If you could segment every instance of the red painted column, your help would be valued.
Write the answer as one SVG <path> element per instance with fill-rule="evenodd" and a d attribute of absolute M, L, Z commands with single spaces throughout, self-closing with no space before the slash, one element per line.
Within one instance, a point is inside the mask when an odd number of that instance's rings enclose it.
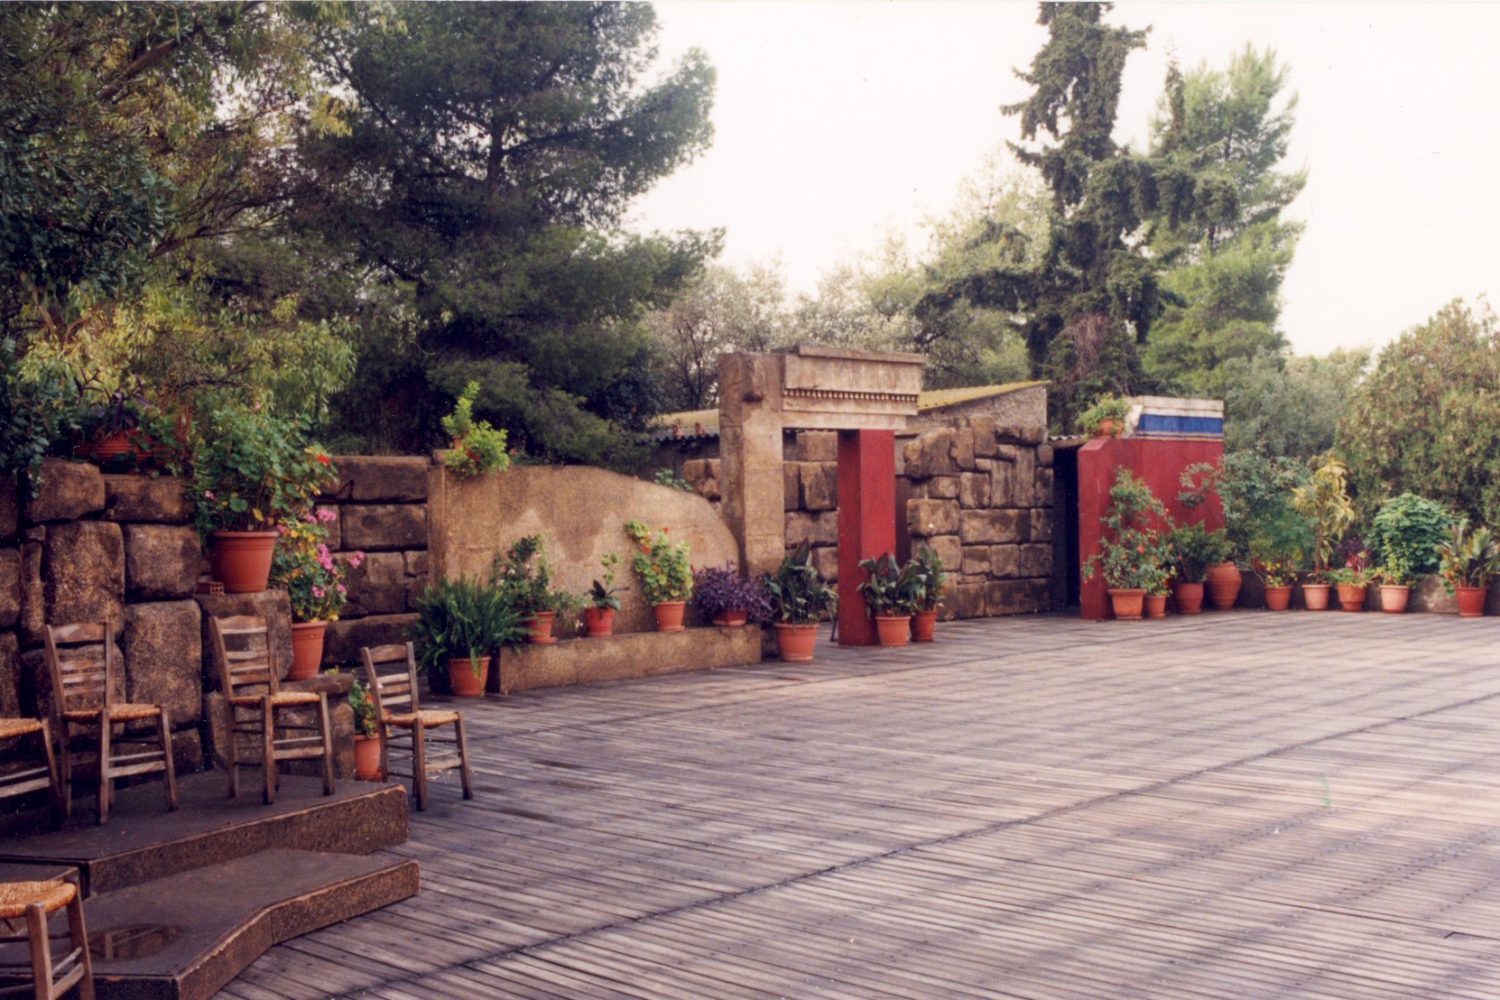
<path fill-rule="evenodd" d="M 876 645 L 875 628 L 857 588 L 865 575 L 858 565 L 861 560 L 896 551 L 896 526 L 895 431 L 862 430 L 838 432 L 838 457 L 838 640 L 840 645 Z"/>

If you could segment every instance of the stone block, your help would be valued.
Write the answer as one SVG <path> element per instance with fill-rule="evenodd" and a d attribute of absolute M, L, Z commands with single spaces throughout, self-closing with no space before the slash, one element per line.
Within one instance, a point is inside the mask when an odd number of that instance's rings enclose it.
<path fill-rule="evenodd" d="M 1007 543 L 1028 540 L 1030 519 L 1028 511 L 1006 509 L 965 511 L 961 512 L 959 532 L 964 544 L 995 543 Z"/>
<path fill-rule="evenodd" d="M 815 546 L 836 544 L 838 539 L 837 530 L 837 511 L 830 511 L 811 513 L 798 511 L 786 513 L 785 541 L 788 548 L 793 548 L 805 541 Z"/>
<path fill-rule="evenodd" d="M 998 438 L 996 432 L 996 422 L 994 418 L 986 415 L 979 415 L 969 419 L 967 422 L 974 435 L 974 451 L 976 458 L 994 458 L 997 453 L 998 445 Z"/>
<path fill-rule="evenodd" d="M 709 477 L 706 459 L 690 459 L 682 463 L 681 478 L 686 482 L 695 487 L 701 482 Z"/>
<path fill-rule="evenodd" d="M 1054 514 L 1051 509 L 1037 508 L 1030 511 L 1030 529 L 1029 536 L 1033 541 L 1042 542 L 1049 542 L 1053 539 L 1054 523 Z"/>
<path fill-rule="evenodd" d="M 21 691 L 21 670 L 19 640 L 14 632 L 0 630 L 0 717 L 16 717 L 22 715 L 20 695 Z"/>
<path fill-rule="evenodd" d="M 1020 450 L 1018 447 L 1012 444 L 999 444 L 996 449 L 995 460 L 999 462 L 1004 462 L 1011 463 L 1015 462 Z"/>
<path fill-rule="evenodd" d="M 801 478 L 799 464 L 794 462 L 784 462 L 783 467 L 783 476 L 784 480 L 783 495 L 784 510 L 789 511 L 800 510 L 802 506 L 801 489 Z"/>
<path fill-rule="evenodd" d="M 976 454 L 975 447 L 975 434 L 972 428 L 964 427 L 955 430 L 953 438 L 952 451 L 953 462 L 957 469 L 964 471 L 972 471 L 975 467 Z"/>
<path fill-rule="evenodd" d="M 181 479 L 170 477 L 152 477 L 141 475 L 104 475 L 103 479 L 106 498 L 102 516 L 109 521 L 184 525 L 192 521 L 194 510 L 186 494 L 187 483 Z"/>
<path fill-rule="evenodd" d="M 197 532 L 192 527 L 155 524 L 128 524 L 123 526 L 126 567 L 126 594 L 129 599 L 147 601 L 176 599 L 190 597 L 195 590 L 203 556 Z"/>
<path fill-rule="evenodd" d="M 43 543 L 39 541 L 25 541 L 20 548 L 19 577 L 18 591 L 19 597 L 19 623 L 21 640 L 26 646 L 40 644 L 43 640 L 43 629 L 46 622 L 46 609 L 41 574 Z"/>
<path fill-rule="evenodd" d="M 956 571 L 962 564 L 962 543 L 956 534 L 929 538 L 925 540 L 924 545 L 929 546 L 949 571 Z"/>
<path fill-rule="evenodd" d="M 1046 439 L 1046 429 L 1044 425 L 1038 424 L 1006 424 L 997 427 L 997 434 L 1001 441 L 1020 445 L 1033 446 L 1043 444 Z"/>
<path fill-rule="evenodd" d="M 21 587 L 22 569 L 21 552 L 17 547 L 9 549 L 0 549 L 0 628 L 11 628 L 18 623 L 21 613 Z"/>
<path fill-rule="evenodd" d="M 717 502 L 722 500 L 721 486 L 718 479 L 714 477 L 708 477 L 694 484 L 694 492 L 698 495 L 711 502 Z"/>
<path fill-rule="evenodd" d="M 340 508 L 342 533 L 341 544 L 344 549 L 370 551 L 416 549 L 428 548 L 427 510 L 425 505 L 409 504 L 381 504 L 377 505 L 344 505 Z"/>
<path fill-rule="evenodd" d="M 409 611 L 415 609 L 429 582 L 430 576 L 428 552 L 423 551 L 411 551 L 404 553 L 405 591 L 406 598 L 404 610 Z"/>
<path fill-rule="evenodd" d="M 1012 483 L 1011 500 L 1015 506 L 1028 508 L 1041 505 L 1036 502 L 1036 475 L 1035 452 L 1031 449 L 1018 449 L 1016 460 L 1012 466 L 1011 485 Z"/>
<path fill-rule="evenodd" d="M 58 624 L 111 621 L 117 631 L 123 627 L 125 584 L 125 553 L 121 526 L 115 523 L 91 521 L 55 524 L 48 527 L 42 547 L 41 574 L 45 624 Z"/>
<path fill-rule="evenodd" d="M 996 459 L 989 473 L 991 485 L 989 506 L 997 508 L 1015 506 L 1015 499 L 1013 463 Z"/>
<path fill-rule="evenodd" d="M 796 434 L 796 459 L 805 462 L 836 462 L 838 455 L 837 431 L 801 431 Z"/>
<path fill-rule="evenodd" d="M 925 481 L 926 497 L 934 499 L 958 499 L 960 495 L 960 481 L 958 476 L 939 476 Z"/>
<path fill-rule="evenodd" d="M 905 474 L 912 479 L 921 480 L 937 475 L 957 473 L 953 458 L 953 451 L 956 432 L 953 428 L 940 428 L 922 434 L 906 444 L 903 455 Z"/>
<path fill-rule="evenodd" d="M 13 480 L 0 476 L 0 542 L 18 535 L 20 522 L 20 504 L 17 486 Z"/>
<path fill-rule="evenodd" d="M 982 583 L 959 583 L 953 590 L 953 610 L 957 618 L 970 618 L 983 617 L 986 612 L 985 598 L 986 585 Z"/>
<path fill-rule="evenodd" d="M 125 667 L 127 697 L 134 702 L 160 704 L 166 708 L 174 727 L 198 721 L 203 687 L 203 627 L 201 609 L 192 599 L 136 604 L 126 607 L 124 635 L 121 648 Z"/>
<path fill-rule="evenodd" d="M 1052 446 L 1043 444 L 1038 446 L 1036 450 L 1036 461 L 1039 466 L 1048 468 L 1052 467 L 1054 460 L 1054 450 Z"/>
<path fill-rule="evenodd" d="M 25 509 L 26 520 L 31 523 L 72 520 L 102 510 L 106 499 L 105 487 L 100 469 L 91 463 L 70 461 L 54 458 L 43 459 L 37 495 L 28 502 Z"/>
<path fill-rule="evenodd" d="M 348 577 L 348 602 L 343 613 L 345 617 L 361 617 L 373 614 L 405 612 L 408 585 L 405 554 L 398 552 L 373 552 L 365 555 L 358 567 L 350 567 Z M 347 564 L 351 556 L 341 553 L 337 559 Z"/>
<path fill-rule="evenodd" d="M 426 457 L 396 456 L 335 456 L 333 462 L 338 474 L 339 486 L 334 492 L 339 497 L 361 503 L 379 502 L 392 503 L 419 503 L 427 501 L 429 461 Z"/>
<path fill-rule="evenodd" d="M 1052 548 L 1050 544 L 1029 543 L 1019 546 L 1020 551 L 1018 575 L 1031 578 L 1045 577 L 1050 575 L 1052 567 Z"/>
<path fill-rule="evenodd" d="M 999 545 L 990 547 L 990 555 L 991 577 L 999 579 L 1012 579 L 1021 576 L 1021 546 L 1017 544 Z"/>
<path fill-rule="evenodd" d="M 1035 474 L 1035 486 L 1032 497 L 1032 505 L 1036 507 L 1051 507 L 1054 502 L 1054 470 L 1050 468 L 1037 468 Z"/>
<path fill-rule="evenodd" d="M 984 509 L 990 506 L 992 491 L 992 475 L 976 472 L 965 472 L 958 477 L 960 506 L 967 509 Z"/>
<path fill-rule="evenodd" d="M 1040 581 L 1024 580 L 992 582 L 986 586 L 986 599 L 987 613 L 991 615 L 1003 615 L 1035 612 L 1045 609 L 1047 589 L 1044 583 L 1039 587 Z"/>
<path fill-rule="evenodd" d="M 218 689 L 221 675 L 221 663 L 210 632 L 210 618 L 215 617 L 238 616 L 252 616 L 266 619 L 270 630 L 270 638 L 276 661 L 278 677 L 285 677 L 291 667 L 291 610 L 286 592 L 278 589 L 270 589 L 258 593 L 214 595 L 199 594 L 194 597 L 202 612 L 201 633 L 202 662 L 205 689 Z"/>
<path fill-rule="evenodd" d="M 353 667 L 360 663 L 360 647 L 407 642 L 405 631 L 418 617 L 413 613 L 369 616 L 356 619 L 342 619 L 330 624 L 325 638 L 324 664 Z"/>
<path fill-rule="evenodd" d="M 908 530 L 913 537 L 928 537 L 951 534 L 959 530 L 960 522 L 960 507 L 956 501 L 924 499 L 910 501 L 907 506 Z"/>
<path fill-rule="evenodd" d="M 961 567 L 962 574 L 966 576 L 987 576 L 991 571 L 990 546 L 978 545 L 980 546 L 964 546 Z"/>
<path fill-rule="evenodd" d="M 836 508 L 838 499 L 837 488 L 836 464 L 818 463 L 801 463 L 800 468 L 800 475 L 803 509 L 812 511 L 831 510 Z"/>
<path fill-rule="evenodd" d="M 196 773 L 204 770 L 204 750 L 201 732 L 196 728 L 179 730 L 172 734 L 172 740 L 174 767 L 177 775 Z M 197 717 L 196 710 L 193 717 Z"/>
<path fill-rule="evenodd" d="M 824 546 L 813 549 L 812 554 L 812 562 L 819 575 L 827 582 L 832 583 L 837 581 L 839 575 L 838 556 L 838 550 L 836 546 Z"/>

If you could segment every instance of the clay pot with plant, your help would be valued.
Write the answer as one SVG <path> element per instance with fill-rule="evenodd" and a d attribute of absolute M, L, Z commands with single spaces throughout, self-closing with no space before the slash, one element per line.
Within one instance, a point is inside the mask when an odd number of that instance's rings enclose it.
<path fill-rule="evenodd" d="M 294 518 L 287 519 L 277 526 L 278 541 L 273 554 L 270 583 L 286 591 L 292 611 L 292 667 L 287 680 L 302 680 L 313 676 L 320 670 L 328 625 L 338 619 L 347 601 L 349 572 L 363 565 L 364 553 L 352 552 L 335 557 L 328 545 L 328 525 L 337 520 L 337 512 L 325 507 Z"/>
<path fill-rule="evenodd" d="M 512 606 L 501 587 L 475 578 L 444 579 L 429 586 L 417 602 L 417 619 L 407 629 L 407 638 L 414 642 L 420 668 L 429 672 L 430 684 L 436 671 L 443 668 L 453 694 L 464 697 L 478 697 L 484 693 L 493 655 L 502 648 L 517 648 L 525 642 L 527 634 L 520 612 Z"/>
<path fill-rule="evenodd" d="M 1471 618 L 1484 616 L 1489 584 L 1500 572 L 1500 544 L 1485 526 L 1471 527 L 1466 519 L 1460 519 L 1452 526 L 1448 537 L 1439 547 L 1439 572 L 1446 590 L 1456 596 L 1459 616 Z"/>
<path fill-rule="evenodd" d="M 587 637 L 598 638 L 613 636 L 614 615 L 620 610 L 621 604 L 618 594 L 624 589 L 613 586 L 619 559 L 618 553 L 610 552 L 601 559 L 601 577 L 594 579 L 586 596 L 583 616 Z"/>
<path fill-rule="evenodd" d="M 694 570 L 692 604 L 700 619 L 720 627 L 739 628 L 751 623 L 761 624 L 770 620 L 771 612 L 770 601 L 763 587 L 739 573 L 731 560 L 721 567 L 707 567 Z"/>
<path fill-rule="evenodd" d="M 1291 491 L 1302 484 L 1306 473 L 1296 461 L 1284 458 L 1269 458 L 1253 451 L 1238 451 L 1226 455 L 1217 463 L 1196 463 L 1187 467 L 1179 477 L 1183 488 L 1178 501 L 1191 510 L 1215 494 L 1221 502 L 1231 554 L 1228 560 L 1209 567 L 1205 578 L 1210 599 L 1216 609 L 1227 610 L 1235 606 L 1242 583 L 1242 573 L 1239 567 L 1250 563 L 1250 541 L 1260 525 L 1287 507 Z"/>
<path fill-rule="evenodd" d="M 1086 409 L 1079 414 L 1077 421 L 1081 431 L 1086 437 L 1118 437 L 1124 431 L 1130 407 L 1126 400 L 1113 396 L 1102 396 L 1097 399 Z"/>
<path fill-rule="evenodd" d="M 356 678 L 351 687 L 348 700 L 354 715 L 354 730 L 355 779 L 359 780 L 372 781 L 382 780 L 384 776 L 381 771 L 381 741 L 377 724 L 375 704 L 364 684 Z"/>
<path fill-rule="evenodd" d="M 105 471 L 116 472 L 132 471 L 144 468 L 152 457 L 155 443 L 144 426 L 155 409 L 142 395 L 120 386 L 106 393 L 102 388 L 85 386 L 76 421 L 83 442 L 74 448 L 74 454 L 101 466 Z"/>
<path fill-rule="evenodd" d="M 1316 468 L 1305 483 L 1292 489 L 1292 507 L 1309 521 L 1312 532 L 1311 554 L 1313 564 L 1302 580 L 1304 607 L 1310 611 L 1319 611 L 1328 609 L 1332 582 L 1329 575 L 1335 561 L 1339 544 L 1354 524 L 1356 512 L 1348 492 L 1346 467 L 1337 459 L 1328 456 Z"/>
<path fill-rule="evenodd" d="M 1197 614 L 1201 612 L 1204 596 L 1204 581 L 1209 567 L 1227 560 L 1232 549 L 1223 529 L 1210 531 L 1201 524 L 1189 524 L 1175 527 L 1168 537 L 1168 548 L 1172 562 L 1173 594 L 1179 614 Z"/>
<path fill-rule="evenodd" d="M 551 568 L 546 556 L 544 539 L 539 535 L 529 535 L 517 540 L 503 556 L 498 555 L 492 560 L 491 581 L 500 588 L 508 604 L 520 614 L 527 631 L 527 641 L 532 644 L 549 645 L 557 641 L 554 630 L 557 617 L 569 613 L 580 603 L 572 593 L 551 587 Z"/>
<path fill-rule="evenodd" d="M 506 430 L 494 428 L 488 421 L 473 419 L 473 408 L 480 390 L 479 382 L 471 380 L 457 399 L 453 413 L 442 418 L 441 423 L 450 440 L 449 449 L 443 457 L 445 467 L 461 479 L 475 478 L 490 472 L 507 470 L 510 463 Z"/>
<path fill-rule="evenodd" d="M 1109 492 L 1110 504 L 1101 521 L 1100 551 L 1091 555 L 1085 562 L 1085 579 L 1092 579 L 1095 574 L 1102 574 L 1109 591 L 1114 617 L 1121 620 L 1139 619 L 1143 616 L 1144 600 L 1148 590 L 1160 587 L 1164 593 L 1165 568 L 1170 557 L 1160 527 L 1167 519 L 1165 508 L 1146 483 L 1129 470 L 1121 468 Z"/>
<path fill-rule="evenodd" d="M 1408 492 L 1386 501 L 1372 519 L 1368 540 L 1378 566 L 1382 610 L 1388 613 L 1404 613 L 1412 586 L 1423 577 L 1436 571 L 1440 563 L 1440 548 L 1449 536 L 1455 518 L 1441 504 Z"/>
<path fill-rule="evenodd" d="M 911 620 L 911 639 L 916 642 L 934 642 L 936 622 L 948 574 L 938 553 L 930 546 L 922 545 L 910 561 L 916 590 L 915 605 Z"/>
<path fill-rule="evenodd" d="M 868 612 L 875 622 L 878 642 L 882 646 L 904 646 L 910 642 L 910 620 L 919 600 L 921 583 L 914 566 L 910 562 L 905 566 L 900 565 L 891 553 L 887 552 L 876 558 L 861 560 L 858 567 L 866 574 L 857 589 L 866 602 Z"/>
<path fill-rule="evenodd" d="M 1312 543 L 1312 534 L 1308 521 L 1289 504 L 1263 514 L 1250 541 L 1251 565 L 1264 584 L 1266 608 L 1273 611 L 1286 611 L 1289 607 L 1294 584 L 1306 561 L 1305 555 Z"/>
<path fill-rule="evenodd" d="M 1367 597 L 1367 588 L 1372 575 L 1372 568 L 1369 554 L 1360 535 L 1349 534 L 1340 545 L 1339 552 L 1344 565 L 1329 571 L 1329 579 L 1334 586 L 1342 610 L 1346 612 L 1363 612 Z"/>
<path fill-rule="evenodd" d="M 652 606 L 658 631 L 674 632 L 683 631 L 686 603 L 693 593 L 693 579 L 687 543 L 670 543 L 668 528 L 663 527 L 654 536 L 642 522 L 633 519 L 625 524 L 625 532 L 638 547 L 631 564 L 640 582 L 646 599 Z"/>
<path fill-rule="evenodd" d="M 776 628 L 779 653 L 782 660 L 790 662 L 803 662 L 813 660 L 818 623 L 830 617 L 837 609 L 837 592 L 822 579 L 812 562 L 810 544 L 805 541 L 784 558 L 776 571 L 763 577 L 761 583 L 770 601 L 772 617 Z"/>

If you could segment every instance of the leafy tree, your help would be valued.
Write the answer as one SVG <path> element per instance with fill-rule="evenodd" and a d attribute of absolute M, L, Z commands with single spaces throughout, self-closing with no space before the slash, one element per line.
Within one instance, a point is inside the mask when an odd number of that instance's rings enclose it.
<path fill-rule="evenodd" d="M 1231 357 L 1221 365 L 1222 397 L 1225 402 L 1225 446 L 1227 451 L 1257 451 L 1266 455 L 1308 460 L 1334 447 L 1336 428 L 1369 365 L 1370 355 L 1367 349 L 1342 349 L 1323 356 L 1289 356 L 1279 351 L 1263 351 L 1249 358 Z"/>
<path fill-rule="evenodd" d="M 1152 131 L 1151 148 L 1158 186 L 1164 192 L 1153 221 L 1151 252 L 1169 266 L 1162 279 L 1165 306 L 1145 355 L 1150 375 L 1181 391 L 1213 396 L 1224 392 L 1223 361 L 1282 349 L 1286 344 L 1276 325 L 1280 308 L 1279 291 L 1303 227 L 1280 219 L 1280 213 L 1306 185 L 1304 171 L 1281 172 L 1294 119 L 1296 95 L 1283 97 L 1288 72 L 1271 50 L 1259 51 L 1247 46 L 1221 71 L 1202 65 L 1184 76 L 1173 65 Z M 1182 213 L 1183 204 L 1196 205 L 1196 212 Z"/>
<path fill-rule="evenodd" d="M 406 4 L 395 21 L 384 8 L 360 8 L 348 30 L 328 33 L 326 65 L 350 90 L 346 135 L 309 134 L 303 150 L 324 196 L 300 220 L 369 271 L 369 282 L 399 288 L 411 324 L 367 341 L 358 394 L 344 399 L 343 421 L 357 429 L 370 391 L 401 400 L 411 432 L 395 444 L 425 447 L 436 433 L 436 418 L 471 378 L 482 384 L 475 407 L 532 452 L 568 460 L 604 461 L 618 454 L 619 428 L 642 426 L 658 405 L 650 380 L 650 344 L 640 317 L 696 272 L 718 243 L 716 234 L 629 236 L 618 225 L 630 200 L 707 146 L 713 72 L 701 54 L 693 51 L 664 80 L 649 81 L 656 18 L 649 4 Z"/>
<path fill-rule="evenodd" d="M 1500 524 L 1500 334 L 1494 314 L 1483 301 L 1476 309 L 1457 299 L 1380 351 L 1374 372 L 1358 387 L 1338 428 L 1337 449 L 1347 461 L 1360 506 L 1367 516 L 1388 498 L 1406 491 L 1427 497 L 1480 523 Z"/>

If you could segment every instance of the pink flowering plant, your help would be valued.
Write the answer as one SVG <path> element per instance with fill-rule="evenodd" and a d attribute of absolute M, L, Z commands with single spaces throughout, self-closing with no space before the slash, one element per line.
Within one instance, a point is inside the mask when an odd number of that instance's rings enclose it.
<path fill-rule="evenodd" d="M 349 571 L 360 566 L 365 558 L 362 552 L 352 552 L 335 558 L 327 543 L 328 525 L 337 518 L 336 511 L 323 507 L 296 518 L 285 520 L 277 526 L 279 536 L 273 559 L 271 584 L 286 589 L 290 600 L 293 616 L 298 622 L 336 621 L 347 600 L 348 592 L 347 582 Z"/>

